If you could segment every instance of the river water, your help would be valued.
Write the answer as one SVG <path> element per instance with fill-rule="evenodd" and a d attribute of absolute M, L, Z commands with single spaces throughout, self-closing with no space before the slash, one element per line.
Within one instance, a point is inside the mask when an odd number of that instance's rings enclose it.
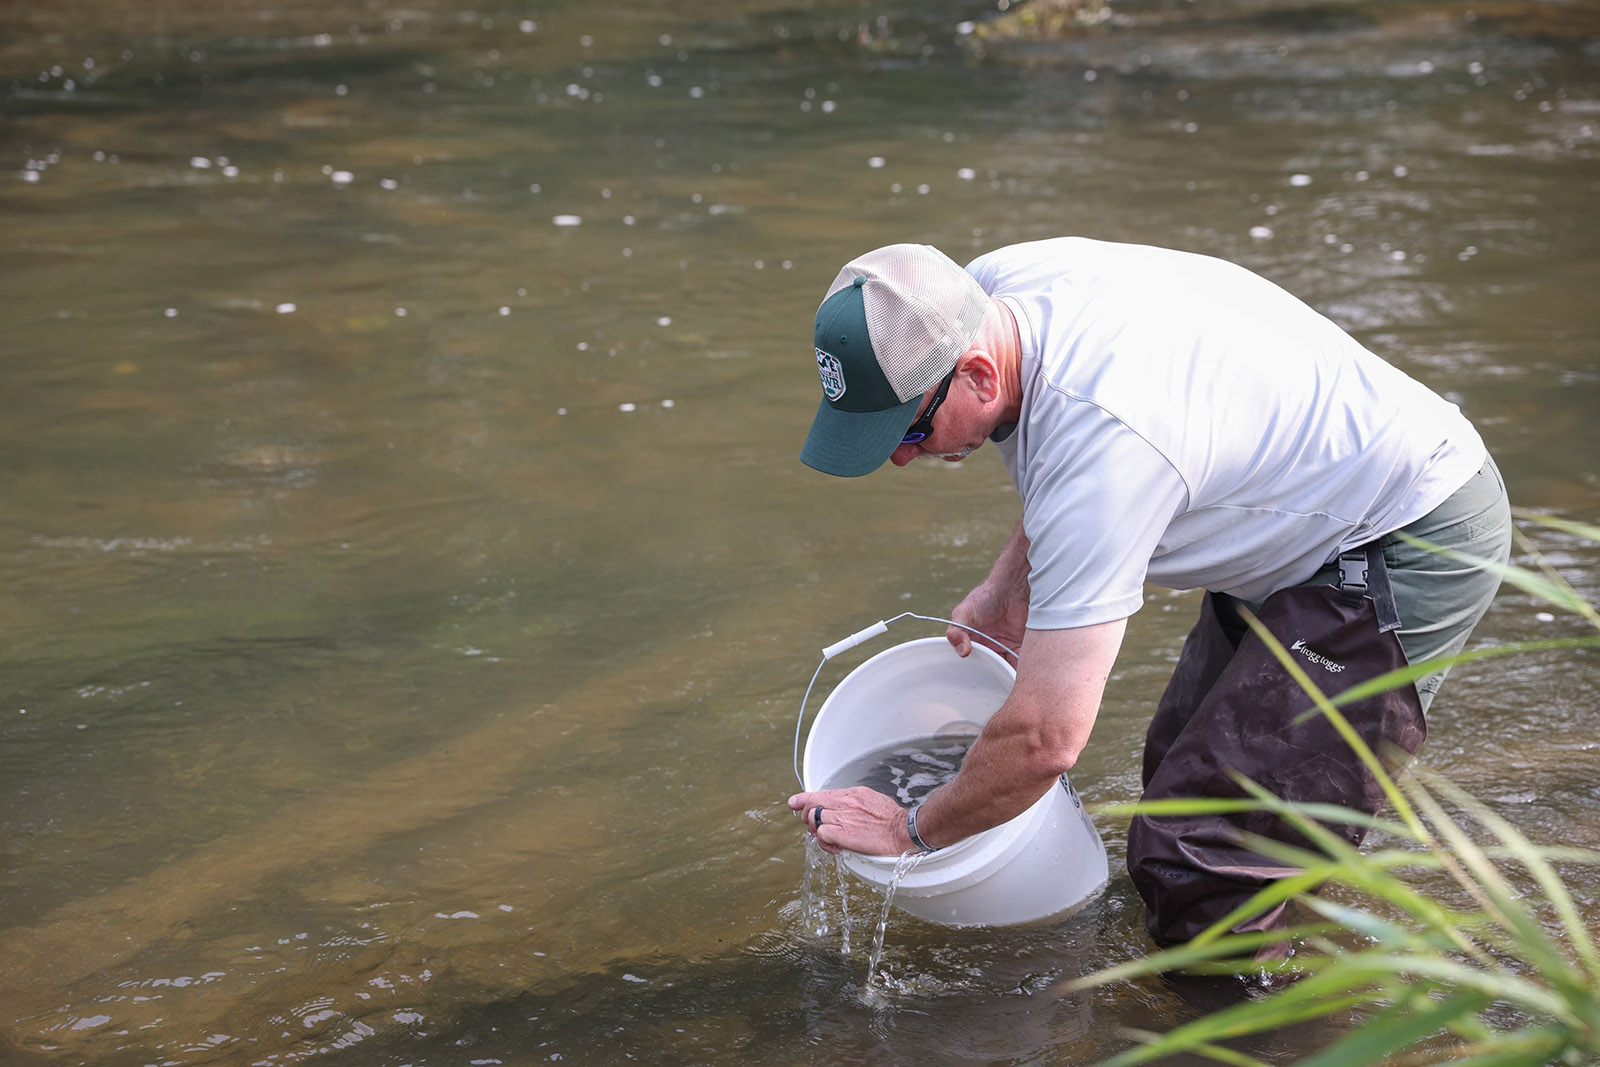
<path fill-rule="evenodd" d="M 1018 510 L 995 456 L 834 481 L 795 461 L 817 397 L 808 341 L 816 301 L 844 258 L 891 240 L 930 240 L 960 259 L 1006 242 L 1069 233 L 1182 247 L 1235 259 L 1279 281 L 1467 410 L 1494 449 L 1520 507 L 1592 521 L 1599 517 L 1600 29 L 1581 4 L 1121 2 L 1113 20 L 1063 43 L 974 45 L 994 10 L 978 3 L 361 1 L 63 2 L 0 7 L 0 633 L 0 1061 L 20 1065 L 651 1063 L 1087 1063 L 1126 1044 L 1119 1027 L 1165 1028 L 1231 996 L 1157 979 L 1069 997 L 1063 981 L 1147 951 L 1116 819 L 1102 817 L 1114 879 L 1088 911 L 1041 929 L 948 931 L 902 918 L 889 926 L 883 965 L 896 990 L 864 998 L 865 957 L 802 922 L 803 833 L 786 809 L 794 716 L 821 646 L 902 609 L 941 616 L 984 574 Z M 1434 706 L 1425 758 L 1540 840 L 1600 846 L 1600 662 L 1568 652 L 1461 667 Z M 1135 618 L 1076 787 L 1091 802 L 1133 798 L 1143 727 L 1195 608 L 1194 595 L 1153 590 Z M 1508 588 L 1478 631 L 1481 644 L 1581 634 L 1585 624 Z M 1529 526 L 1529 542 L 1596 599 L 1595 546 Z M 1328 1040 L 1315 1028 L 1250 1046 L 1281 1063 Z M 1600 893 L 1581 881 L 1578 907 L 1600 925 Z"/>

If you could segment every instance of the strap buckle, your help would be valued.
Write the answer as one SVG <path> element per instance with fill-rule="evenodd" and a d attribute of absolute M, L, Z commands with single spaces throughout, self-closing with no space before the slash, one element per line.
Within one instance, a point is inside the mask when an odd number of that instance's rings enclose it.
<path fill-rule="evenodd" d="M 1369 588 L 1368 580 L 1369 566 L 1366 554 L 1362 549 L 1339 555 L 1338 562 L 1340 591 L 1348 595 L 1358 597 L 1366 595 Z"/>

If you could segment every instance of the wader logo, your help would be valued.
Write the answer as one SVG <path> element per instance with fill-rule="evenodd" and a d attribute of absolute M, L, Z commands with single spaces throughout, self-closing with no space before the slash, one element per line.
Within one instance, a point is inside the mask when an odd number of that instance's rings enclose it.
<path fill-rule="evenodd" d="M 1341 673 L 1346 669 L 1344 665 L 1333 661 L 1306 646 L 1304 639 L 1297 639 L 1290 647 L 1291 651 L 1298 652 L 1311 662 L 1317 664 L 1332 673 Z"/>
<path fill-rule="evenodd" d="M 815 353 L 824 394 L 829 401 L 836 402 L 843 396 L 846 387 L 841 365 L 838 359 L 818 348 Z"/>

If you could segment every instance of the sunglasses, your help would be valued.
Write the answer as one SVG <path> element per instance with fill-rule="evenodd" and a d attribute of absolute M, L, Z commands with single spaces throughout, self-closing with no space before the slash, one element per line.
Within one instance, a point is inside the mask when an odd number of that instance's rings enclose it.
<path fill-rule="evenodd" d="M 901 444 L 917 443 L 925 439 L 931 434 L 933 416 L 945 399 L 953 379 L 955 368 L 950 371 L 942 380 L 938 389 L 930 401 L 926 409 L 910 427 L 902 439 Z"/>

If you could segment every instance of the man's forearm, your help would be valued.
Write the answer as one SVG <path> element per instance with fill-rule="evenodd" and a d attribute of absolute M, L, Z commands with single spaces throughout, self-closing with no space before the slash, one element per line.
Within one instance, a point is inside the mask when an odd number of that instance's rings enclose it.
<path fill-rule="evenodd" d="M 919 831 L 925 842 L 935 847 L 951 844 L 1002 824 L 1024 812 L 1052 787 L 1065 768 L 1041 749 L 1038 738 L 1032 731 L 1017 728 L 1018 724 L 1003 722 L 1004 708 L 990 722 L 968 752 L 958 777 L 932 794 L 919 814 Z"/>
<path fill-rule="evenodd" d="M 1059 776 L 1073 766 L 1089 739 L 1107 680 L 1126 627 L 1125 619 L 1073 629 L 1029 632 L 1012 694 L 989 720 L 969 752 L 956 778 L 930 795 L 919 815 L 918 829 L 925 842 L 934 846 L 947 845 L 1005 822 L 1026 810 L 1052 787 Z"/>

